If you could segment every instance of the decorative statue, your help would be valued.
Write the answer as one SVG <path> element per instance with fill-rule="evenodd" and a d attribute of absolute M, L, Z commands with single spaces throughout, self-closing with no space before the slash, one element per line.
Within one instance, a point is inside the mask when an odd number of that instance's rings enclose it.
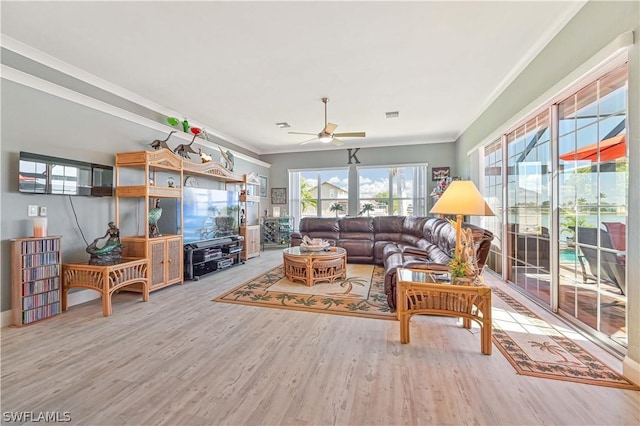
<path fill-rule="evenodd" d="M 159 199 L 156 199 L 154 206 L 154 208 L 149 209 L 148 219 L 149 227 L 149 237 L 153 238 L 163 236 L 160 232 L 158 227 L 158 223 L 157 223 L 160 218 L 162 214 L 162 209 L 159 205 Z"/>
<path fill-rule="evenodd" d="M 234 165 L 234 156 L 228 149 L 225 153 L 219 145 L 219 149 L 225 161 L 225 168 L 230 171 L 233 171 Z"/>
<path fill-rule="evenodd" d="M 205 153 L 200 149 L 198 149 L 198 152 L 200 156 L 202 163 L 212 162 L 212 158 L 211 155 Z"/>
<path fill-rule="evenodd" d="M 150 146 L 156 150 L 163 148 L 169 149 L 169 148 L 166 142 L 168 141 L 172 134 L 176 132 L 176 130 L 172 130 L 169 134 L 166 139 L 162 140 L 157 139 L 153 141 L 150 145 Z"/>
<path fill-rule="evenodd" d="M 175 153 L 186 159 L 189 159 L 189 153 L 193 153 L 196 154 L 197 152 L 191 148 L 191 146 L 194 142 L 196 137 L 198 137 L 196 133 L 193 137 L 192 141 L 188 144 L 181 144 L 177 146 L 174 150 L 174 154 Z"/>
<path fill-rule="evenodd" d="M 119 229 L 115 226 L 114 222 L 109 222 L 107 231 L 104 236 L 96 238 L 91 244 L 87 246 L 86 250 L 90 255 L 89 265 L 110 265 L 120 261 L 122 252 L 122 247 L 119 236 Z M 99 243 L 106 238 L 108 239 L 99 247 Z"/>

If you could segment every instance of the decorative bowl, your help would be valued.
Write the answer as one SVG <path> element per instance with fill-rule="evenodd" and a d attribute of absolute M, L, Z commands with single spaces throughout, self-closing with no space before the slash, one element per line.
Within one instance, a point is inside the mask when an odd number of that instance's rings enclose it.
<path fill-rule="evenodd" d="M 301 243 L 299 247 L 301 251 L 307 251 L 318 252 L 323 251 L 329 247 L 330 247 L 330 244 L 316 245 L 308 245 Z"/>

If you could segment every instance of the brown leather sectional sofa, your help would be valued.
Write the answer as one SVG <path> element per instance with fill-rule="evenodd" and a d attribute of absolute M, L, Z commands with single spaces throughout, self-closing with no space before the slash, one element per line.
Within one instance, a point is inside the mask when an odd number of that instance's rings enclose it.
<path fill-rule="evenodd" d="M 349 263 L 372 263 L 385 266 L 385 291 L 390 308 L 396 308 L 396 268 L 401 266 L 405 267 L 446 270 L 455 248 L 456 236 L 455 228 L 446 219 L 408 216 L 382 216 L 377 217 L 311 218 L 303 218 L 299 225 L 299 231 L 292 233 L 291 240 L 293 246 L 299 246 L 303 237 L 320 238 L 328 241 L 333 245 L 346 248 Z M 483 267 L 488 256 L 493 236 L 491 232 L 470 224 L 463 224 L 463 227 L 472 229 L 479 266 Z"/>

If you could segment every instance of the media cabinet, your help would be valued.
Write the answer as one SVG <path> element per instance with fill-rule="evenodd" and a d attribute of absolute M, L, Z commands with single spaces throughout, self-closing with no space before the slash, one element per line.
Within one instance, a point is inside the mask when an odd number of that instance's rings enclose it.
<path fill-rule="evenodd" d="M 219 270 L 245 262 L 242 258 L 244 236 L 232 236 L 213 240 L 184 244 L 184 279 L 197 281 L 200 277 Z"/>

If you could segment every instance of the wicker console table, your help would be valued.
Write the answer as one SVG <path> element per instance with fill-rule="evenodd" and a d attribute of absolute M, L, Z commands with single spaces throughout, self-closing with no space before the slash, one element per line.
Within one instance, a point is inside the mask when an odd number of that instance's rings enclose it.
<path fill-rule="evenodd" d="M 337 279 L 346 277 L 346 249 L 338 247 L 333 247 L 328 251 L 305 251 L 300 249 L 300 247 L 291 247 L 283 250 L 283 261 L 285 274 L 288 279 L 292 281 L 302 281 L 308 286 L 313 286 L 316 282 L 320 282 L 324 281 L 333 282 Z"/>
<path fill-rule="evenodd" d="M 116 291 L 126 286 L 137 284 L 141 286 L 143 301 L 148 301 L 149 297 L 148 262 L 146 258 L 122 258 L 121 262 L 111 265 L 67 264 L 63 265 L 62 311 L 67 311 L 68 290 L 72 288 L 86 288 L 98 291 L 101 295 L 104 316 L 110 316 L 112 312 L 111 303 L 111 295 Z"/>
<path fill-rule="evenodd" d="M 492 351 L 492 319 L 491 315 L 492 301 L 491 287 L 483 285 L 452 285 L 448 281 L 437 279 L 443 271 L 435 271 L 415 270 L 404 268 L 397 268 L 397 315 L 400 322 L 400 335 L 401 343 L 410 343 L 410 319 L 412 315 L 420 314 L 461 317 L 465 328 L 470 328 L 472 319 L 481 326 L 481 350 L 483 354 L 490 355 Z"/>

